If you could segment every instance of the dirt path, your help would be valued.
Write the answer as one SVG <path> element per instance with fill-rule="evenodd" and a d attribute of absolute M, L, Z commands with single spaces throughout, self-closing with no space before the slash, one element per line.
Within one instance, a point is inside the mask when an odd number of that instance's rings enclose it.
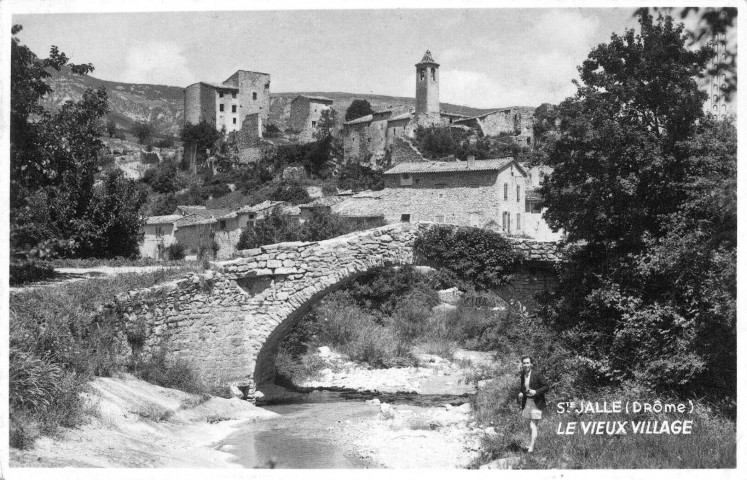
<path fill-rule="evenodd" d="M 104 266 L 100 267 L 81 267 L 55 268 L 55 277 L 48 280 L 37 282 L 21 287 L 10 287 L 9 290 L 12 293 L 34 290 L 34 289 L 60 285 L 71 282 L 86 280 L 96 278 L 102 278 L 127 273 L 145 273 L 165 269 L 180 268 L 171 266 L 135 266 L 113 267 Z"/>
<path fill-rule="evenodd" d="M 237 399 L 212 398 L 205 400 L 198 396 L 171 389 L 155 386 L 124 374 L 119 378 L 98 378 L 91 384 L 92 392 L 89 398 L 100 412 L 87 424 L 76 429 L 66 430 L 56 438 L 40 438 L 31 450 L 10 449 L 10 467 L 177 467 L 200 468 L 239 468 L 230 453 L 220 451 L 215 448 L 219 441 L 238 429 L 245 423 L 276 417 L 278 415 Z"/>

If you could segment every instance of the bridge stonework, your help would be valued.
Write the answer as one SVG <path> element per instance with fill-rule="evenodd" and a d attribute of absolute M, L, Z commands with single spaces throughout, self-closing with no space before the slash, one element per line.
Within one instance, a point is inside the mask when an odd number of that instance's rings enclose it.
<path fill-rule="evenodd" d="M 274 376 L 274 361 L 280 341 L 311 306 L 325 295 L 375 267 L 414 264 L 413 243 L 419 232 L 431 227 L 429 223 L 390 225 L 318 242 L 290 242 L 239 251 L 240 258 L 211 263 L 213 269 L 177 281 L 118 295 L 115 310 L 122 313 L 122 327 L 125 332 L 145 329 L 145 352 L 165 347 L 170 357 L 189 361 L 205 382 L 237 386 L 252 396 L 257 385 L 272 381 Z M 557 245 L 540 242 L 511 240 L 527 259 L 550 266 L 557 261 Z M 531 279 L 523 283 L 534 289 Z M 538 275 L 536 269 L 524 275 Z"/>

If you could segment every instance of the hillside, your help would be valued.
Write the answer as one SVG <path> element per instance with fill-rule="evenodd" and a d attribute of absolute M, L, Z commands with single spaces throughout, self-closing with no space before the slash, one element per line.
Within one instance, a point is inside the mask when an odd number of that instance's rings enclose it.
<path fill-rule="evenodd" d="M 113 117 L 119 128 L 129 130 L 135 122 L 145 121 L 154 123 L 159 134 L 164 136 L 177 135 L 183 123 L 184 107 L 183 88 L 163 85 L 135 84 L 102 80 L 88 75 L 73 75 L 68 68 L 58 72 L 52 71 L 52 77 L 49 82 L 53 90 L 52 94 L 43 99 L 43 105 L 49 109 L 55 109 L 68 100 L 79 101 L 86 88 L 97 88 L 102 86 L 107 89 Z M 354 99 L 367 99 L 376 110 L 390 106 L 404 106 L 415 107 L 415 98 L 340 92 L 284 92 L 271 94 L 270 121 L 283 130 L 288 126 L 291 101 L 300 94 L 326 96 L 334 101 L 334 107 L 340 114 L 340 119 Z M 481 109 L 464 106 L 441 103 L 442 110 L 465 115 L 477 115 L 495 110 L 500 107 Z"/>
<path fill-rule="evenodd" d="M 48 81 L 54 92 L 44 98 L 42 103 L 46 109 L 55 109 L 68 100 L 79 101 L 86 88 L 94 88 L 105 87 L 108 93 L 112 116 L 120 128 L 129 129 L 135 122 L 144 121 L 153 123 L 161 135 L 177 135 L 183 121 L 183 89 L 179 87 L 143 84 L 134 84 L 101 80 L 91 76 L 72 74 L 68 67 L 58 72 L 51 70 L 52 78 Z"/>

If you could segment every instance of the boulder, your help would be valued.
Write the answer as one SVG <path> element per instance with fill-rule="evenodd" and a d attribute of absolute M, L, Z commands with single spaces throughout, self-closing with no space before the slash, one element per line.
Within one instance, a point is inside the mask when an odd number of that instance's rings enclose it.
<path fill-rule="evenodd" d="M 446 303 L 454 305 L 458 302 L 463 294 L 464 293 L 460 291 L 455 287 L 449 288 L 451 289 L 440 290 L 437 292 L 441 303 Z"/>

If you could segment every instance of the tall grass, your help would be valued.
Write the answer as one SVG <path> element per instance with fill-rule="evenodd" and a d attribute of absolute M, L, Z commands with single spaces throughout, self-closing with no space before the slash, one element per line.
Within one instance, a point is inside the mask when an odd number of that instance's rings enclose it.
<path fill-rule="evenodd" d="M 88 381 L 94 376 L 106 376 L 123 369 L 122 358 L 128 347 L 126 340 L 117 334 L 113 320 L 102 306 L 113 300 L 118 293 L 150 286 L 183 276 L 189 269 L 182 268 L 134 274 L 125 274 L 109 278 L 76 282 L 11 294 L 9 304 L 9 340 L 10 346 L 9 385 L 11 446 L 22 448 L 30 447 L 37 435 L 54 433 L 58 427 L 72 427 L 85 421 L 86 407 L 80 396 L 86 389 Z"/>

